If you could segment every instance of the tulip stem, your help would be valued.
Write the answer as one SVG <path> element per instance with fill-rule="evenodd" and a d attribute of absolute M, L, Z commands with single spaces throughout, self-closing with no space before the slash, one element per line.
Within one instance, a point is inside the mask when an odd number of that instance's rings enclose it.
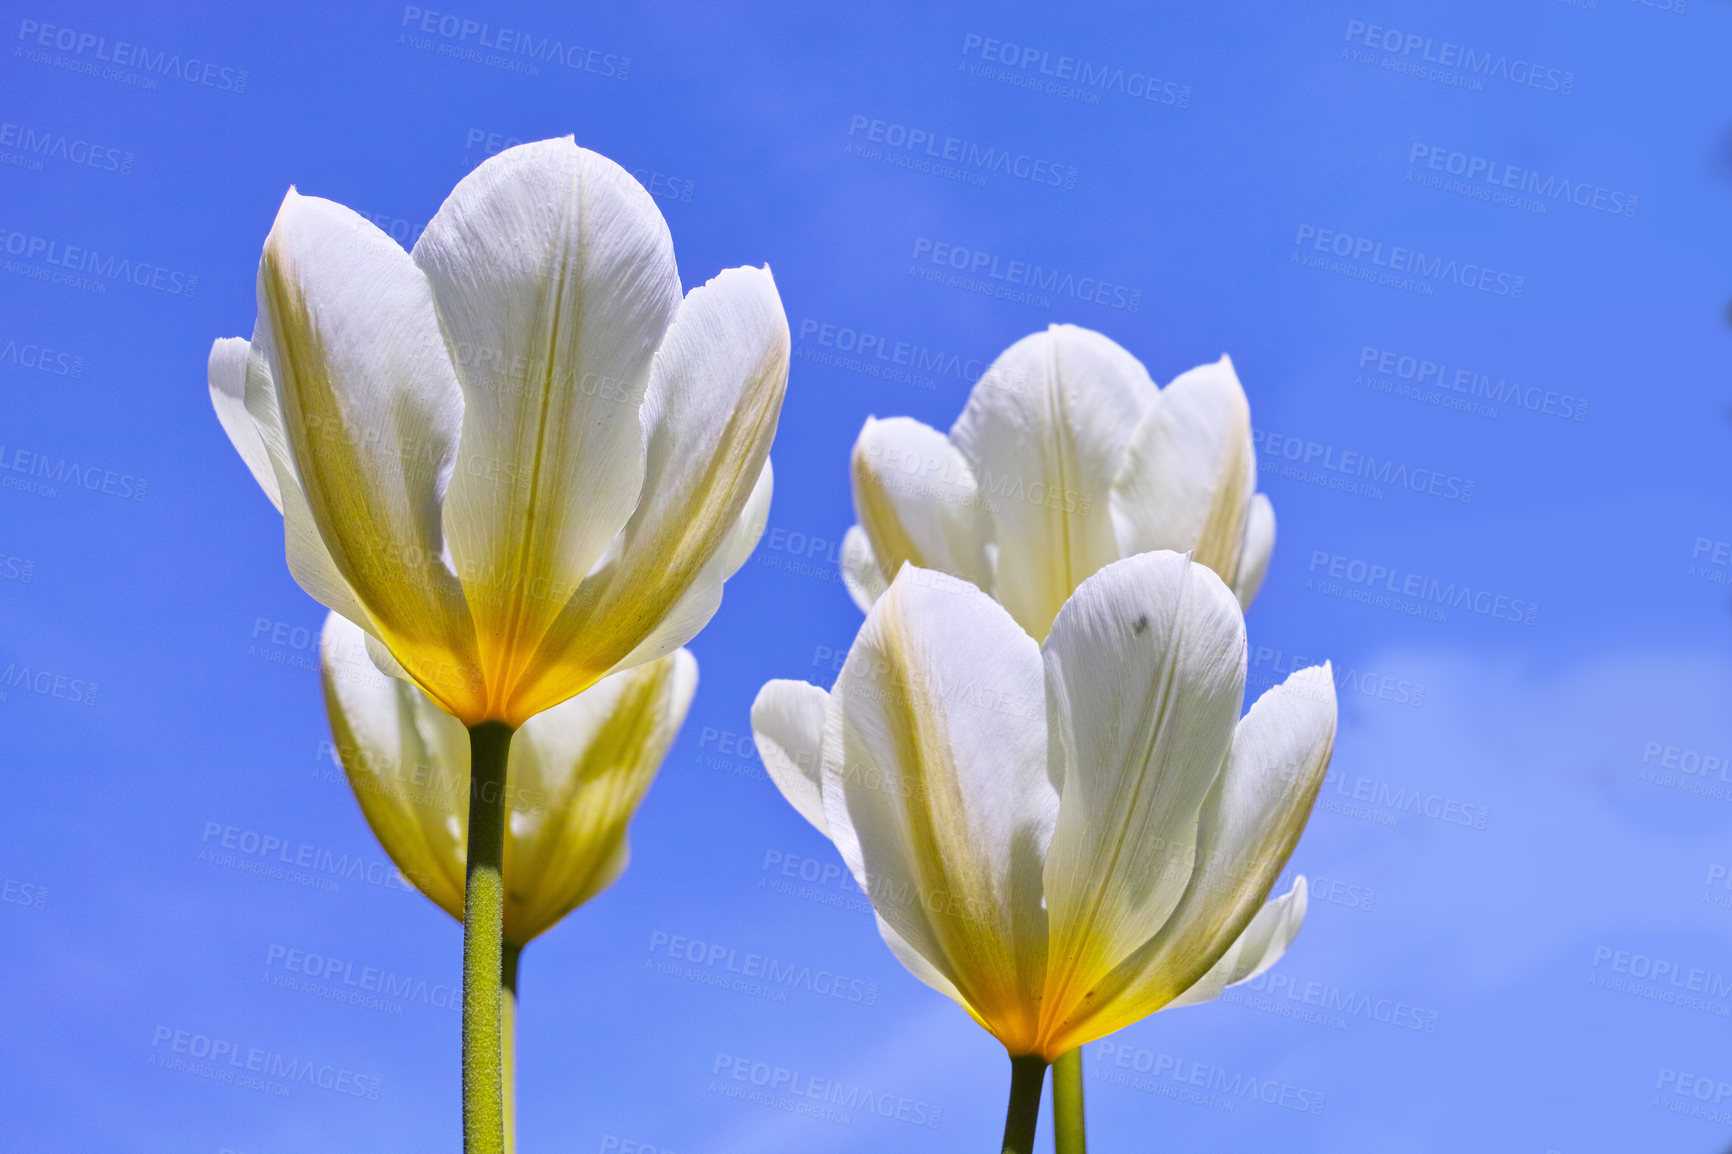
<path fill-rule="evenodd" d="M 503 1117 L 502 1121 L 504 1154 L 515 1154 L 515 1077 L 516 1021 L 518 1005 L 518 972 L 522 947 L 506 940 L 503 947 L 501 1012 L 502 1096 Z"/>
<path fill-rule="evenodd" d="M 1060 1056 L 1053 1065 L 1053 1106 L 1055 1154 L 1086 1154 L 1083 1057 L 1082 1048 L 1078 1047 Z"/>
<path fill-rule="evenodd" d="M 502 1154 L 504 1150 L 504 1074 L 502 1056 L 502 997 L 504 888 L 502 875 L 507 763 L 513 729 L 500 721 L 486 721 L 470 728 L 471 769 L 465 899 L 462 1034 L 463 1062 L 462 1078 L 464 1154 Z"/>
<path fill-rule="evenodd" d="M 1002 1154 L 1032 1154 L 1043 1086 L 1048 1063 L 1039 1054 L 1011 1057 L 1012 1077 L 1002 1150 Z"/>

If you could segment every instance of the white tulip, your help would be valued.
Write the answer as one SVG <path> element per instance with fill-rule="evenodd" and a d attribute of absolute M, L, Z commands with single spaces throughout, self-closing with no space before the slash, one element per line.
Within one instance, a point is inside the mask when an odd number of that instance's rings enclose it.
<path fill-rule="evenodd" d="M 579 695 L 530 719 L 513 738 L 505 783 L 504 942 L 518 950 L 618 880 L 628 861 L 627 827 L 680 729 L 697 684 L 697 662 L 688 650 L 683 650 L 609 676 Z M 321 674 L 335 748 L 366 821 L 401 872 L 431 900 L 460 922 L 463 918 L 470 783 L 470 741 L 464 726 L 413 685 L 380 673 L 366 655 L 362 630 L 333 612 L 321 635 Z"/>
<path fill-rule="evenodd" d="M 746 560 L 766 522 L 772 481 L 768 458 L 787 378 L 790 336 L 769 269 L 731 268 L 683 298 L 669 233 L 651 197 L 623 168 L 565 138 L 511 147 L 460 181 L 409 254 L 369 221 L 338 203 L 288 192 L 265 244 L 257 279 L 258 319 L 252 340 L 218 340 L 208 364 L 212 402 L 235 447 L 284 518 L 289 571 L 310 595 L 367 631 L 380 668 L 411 680 L 467 726 L 493 720 L 515 727 L 609 674 L 675 651 L 717 611 L 724 581 Z"/>
<path fill-rule="evenodd" d="M 854 446 L 851 469 L 857 522 L 844 541 L 844 579 L 857 604 L 867 611 L 905 561 L 956 575 L 991 593 L 1034 638 L 1044 638 L 1059 609 L 1082 581 L 1110 562 L 1154 550 L 1186 552 L 1218 573 L 1247 608 L 1263 582 L 1276 532 L 1272 506 L 1257 489 L 1248 402 L 1229 359 L 1191 369 L 1160 390 L 1130 353 L 1098 332 L 1057 324 L 1014 343 L 982 375 L 948 437 L 912 418 L 868 419 Z"/>
<path fill-rule="evenodd" d="M 907 564 L 869 613 L 832 692 L 794 680 L 769 682 L 752 707 L 755 738 L 770 774 L 795 808 L 830 838 L 875 909 L 885 943 L 915 976 L 959 1003 L 1015 1057 L 1049 1061 L 1168 1006 L 1205 1001 L 1274 964 L 1299 928 L 1307 902 L 1303 877 L 1276 901 L 1264 902 L 1301 834 L 1330 758 L 1337 714 L 1329 666 L 1299 670 L 1240 717 L 1245 677 L 1245 631 L 1238 601 L 1214 571 L 1173 552 L 1159 550 L 1104 564 L 1062 605 L 1042 645 L 1002 606 L 963 580 Z"/>

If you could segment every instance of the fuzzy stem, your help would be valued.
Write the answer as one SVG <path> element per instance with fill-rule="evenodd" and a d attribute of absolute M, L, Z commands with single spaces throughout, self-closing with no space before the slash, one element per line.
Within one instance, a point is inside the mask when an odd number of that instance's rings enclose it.
<path fill-rule="evenodd" d="M 515 1154 L 515 1076 L 516 1022 L 518 1007 L 518 973 L 522 947 L 506 940 L 503 949 L 502 974 L 501 1024 L 503 1128 L 503 1142 L 505 1154 Z"/>
<path fill-rule="evenodd" d="M 504 1154 L 505 1111 L 502 1053 L 502 995 L 504 886 L 502 875 L 505 817 L 506 775 L 512 728 L 502 722 L 488 720 L 470 728 L 471 768 L 465 898 L 462 1033 L 463 1065 L 462 1075 L 464 1154 Z"/>
<path fill-rule="evenodd" d="M 1053 1065 L 1053 1107 L 1055 1154 L 1086 1154 L 1083 1053 L 1079 1046 L 1059 1057 Z"/>

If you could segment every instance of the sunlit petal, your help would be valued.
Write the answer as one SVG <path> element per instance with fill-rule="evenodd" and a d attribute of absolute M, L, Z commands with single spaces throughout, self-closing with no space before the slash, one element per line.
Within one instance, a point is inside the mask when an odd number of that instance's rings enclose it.
<path fill-rule="evenodd" d="M 1160 551 L 1113 563 L 1083 583 L 1056 619 L 1044 649 L 1053 719 L 1053 775 L 1063 797 L 1044 876 L 1055 961 L 1048 973 L 1045 1012 L 1049 1025 L 1063 1021 L 1089 999 L 1094 986 L 1163 926 L 1185 891 L 1197 852 L 1200 810 L 1227 760 L 1240 710 L 1245 672 L 1245 632 L 1237 603 L 1218 576 L 1178 554 Z"/>

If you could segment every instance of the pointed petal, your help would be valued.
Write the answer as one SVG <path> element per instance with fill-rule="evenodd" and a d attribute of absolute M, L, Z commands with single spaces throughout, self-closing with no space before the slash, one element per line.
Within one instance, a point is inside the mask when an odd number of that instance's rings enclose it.
<path fill-rule="evenodd" d="M 451 551 L 482 640 L 482 663 L 497 693 L 509 695 L 562 606 L 607 549 L 638 503 L 645 467 L 644 426 L 639 417 L 653 358 L 679 305 L 679 283 L 667 227 L 649 194 L 621 167 L 566 138 L 511 147 L 484 162 L 458 184 L 415 245 L 413 259 L 426 275 L 462 389 L 464 417 L 460 462 L 444 510 Z M 509 708 L 507 721 L 522 722 L 523 711 Z M 571 692 L 591 683 L 610 660 Z"/>
<path fill-rule="evenodd" d="M 1260 589 L 1267 571 L 1275 541 L 1276 523 L 1271 503 L 1266 495 L 1257 492 L 1252 498 L 1247 517 L 1244 541 L 1234 591 L 1242 607 L 1248 609 Z"/>
<path fill-rule="evenodd" d="M 508 770 L 511 812 L 504 862 L 507 940 L 522 946 L 615 882 L 627 864 L 627 827 L 685 719 L 697 682 L 697 663 L 688 651 L 683 650 L 602 680 L 585 692 L 527 720 L 513 739 Z"/>
<path fill-rule="evenodd" d="M 881 582 L 887 585 L 905 561 L 920 567 L 940 570 L 985 588 L 990 578 L 985 557 L 986 523 L 974 478 L 965 459 L 945 435 L 911 418 L 868 419 L 855 443 L 850 464 L 855 511 L 878 564 Z"/>
<path fill-rule="evenodd" d="M 1198 1004 L 1216 999 L 1225 988 L 1255 978 L 1276 963 L 1296 936 L 1302 924 L 1307 908 L 1306 878 L 1299 875 L 1288 893 L 1263 905 L 1246 928 L 1210 970 L 1191 987 L 1170 1002 L 1168 1007 Z"/>
<path fill-rule="evenodd" d="M 1240 710 L 1245 672 L 1245 631 L 1237 603 L 1217 575 L 1175 553 L 1158 551 L 1115 562 L 1084 582 L 1058 616 L 1044 648 L 1051 715 L 1057 725 L 1051 750 L 1062 803 L 1044 873 L 1055 963 L 1049 972 L 1045 1008 L 1050 1026 L 1084 1006 L 1095 984 L 1161 928 L 1184 893 L 1197 849 L 1200 810 L 1227 760 Z"/>
<path fill-rule="evenodd" d="M 822 793 L 821 750 L 824 723 L 829 694 L 819 687 L 804 682 L 782 679 L 768 681 L 760 690 L 750 711 L 755 743 L 766 770 L 787 801 L 820 832 L 828 836 Z"/>
<path fill-rule="evenodd" d="M 1190 370 L 1165 387 L 1136 430 L 1112 490 L 1111 510 L 1120 549 L 1125 556 L 1160 549 L 1187 552 L 1231 583 L 1236 577 L 1245 536 L 1247 507 L 1256 484 L 1248 403 L 1227 356 L 1218 362 Z"/>
<path fill-rule="evenodd" d="M 770 461 L 766 459 L 763 470 L 741 514 L 703 570 L 650 633 L 607 672 L 614 673 L 660 657 L 689 642 L 706 626 L 720 608 L 725 583 L 744 563 L 755 548 L 767 523 L 773 491 L 773 473 Z"/>
<path fill-rule="evenodd" d="M 1082 580 L 1121 555 L 1108 504 L 1130 434 L 1157 393 L 1145 370 L 1130 354 L 1102 335 L 1064 324 L 1021 339 L 999 356 L 974 389 L 950 436 L 968 463 L 990 515 L 998 556 L 993 594 L 1034 637 L 1043 639 L 1060 607 Z"/>
<path fill-rule="evenodd" d="M 688 296 L 656 356 L 644 413 L 649 438 L 642 499 L 604 563 L 583 582 L 541 644 L 532 673 L 521 686 L 525 709 L 544 707 L 634 652 L 678 607 L 689 619 L 694 605 L 708 607 L 696 624 L 700 628 L 719 603 L 721 572 L 706 567 L 720 554 L 723 568 L 743 562 L 751 547 L 726 549 L 727 539 L 762 481 L 787 379 L 789 336 L 777 291 L 768 269 L 736 268 L 721 274 Z"/>
<path fill-rule="evenodd" d="M 870 612 L 872 607 L 889 587 L 873 550 L 870 539 L 861 525 L 853 525 L 847 531 L 843 539 L 841 569 L 843 582 L 852 600 L 863 613 Z"/>
<path fill-rule="evenodd" d="M 823 744 L 823 792 L 827 828 L 854 876 L 894 932 L 952 986 L 978 1019 L 1016 1054 L 1033 1044 L 1046 956 L 1046 916 L 1041 907 L 1040 872 L 1058 801 L 1045 773 L 1045 716 L 1038 647 L 992 599 L 955 578 L 907 565 L 867 617 L 829 700 Z"/>
<path fill-rule="evenodd" d="M 455 460 L 464 405 L 438 332 L 426 280 L 401 249 L 374 225 L 341 205 L 289 191 L 266 243 L 258 274 L 259 326 L 280 416 L 280 427 L 316 531 L 370 626 L 412 674 L 450 710 L 470 717 L 478 706 L 473 632 L 459 585 L 444 563 L 440 508 Z"/>
<path fill-rule="evenodd" d="M 286 433 L 272 373 L 269 326 L 262 315 L 257 319 L 245 367 L 244 393 L 246 413 L 251 418 L 269 462 L 284 519 L 285 557 L 290 574 L 311 597 L 371 633 L 377 631 L 326 547 L 305 497 Z"/>
<path fill-rule="evenodd" d="M 256 424 L 246 410 L 246 376 L 251 344 L 243 338 L 225 338 L 214 341 L 208 361 L 207 372 L 212 403 L 219 420 L 237 452 L 274 506 L 281 512 L 283 505 L 275 472 Z"/>
<path fill-rule="evenodd" d="M 1160 1009 L 1202 979 L 1245 930 L 1259 910 L 1302 833 L 1328 765 L 1335 732 L 1336 704 L 1331 669 L 1327 665 L 1300 670 L 1263 695 L 1238 724 L 1228 762 L 1204 807 L 1194 869 L 1181 902 L 1163 927 L 1091 991 L 1090 1009 L 1067 1021 L 1065 1038 L 1072 1046 L 1111 1033 Z"/>
<path fill-rule="evenodd" d="M 463 919 L 467 806 L 469 781 L 468 736 L 461 722 L 442 711 L 414 685 L 381 674 L 366 655 L 363 630 L 339 615 L 330 613 L 321 635 L 321 676 L 334 746 L 366 821 L 395 865 L 421 892 L 459 921 Z"/>

